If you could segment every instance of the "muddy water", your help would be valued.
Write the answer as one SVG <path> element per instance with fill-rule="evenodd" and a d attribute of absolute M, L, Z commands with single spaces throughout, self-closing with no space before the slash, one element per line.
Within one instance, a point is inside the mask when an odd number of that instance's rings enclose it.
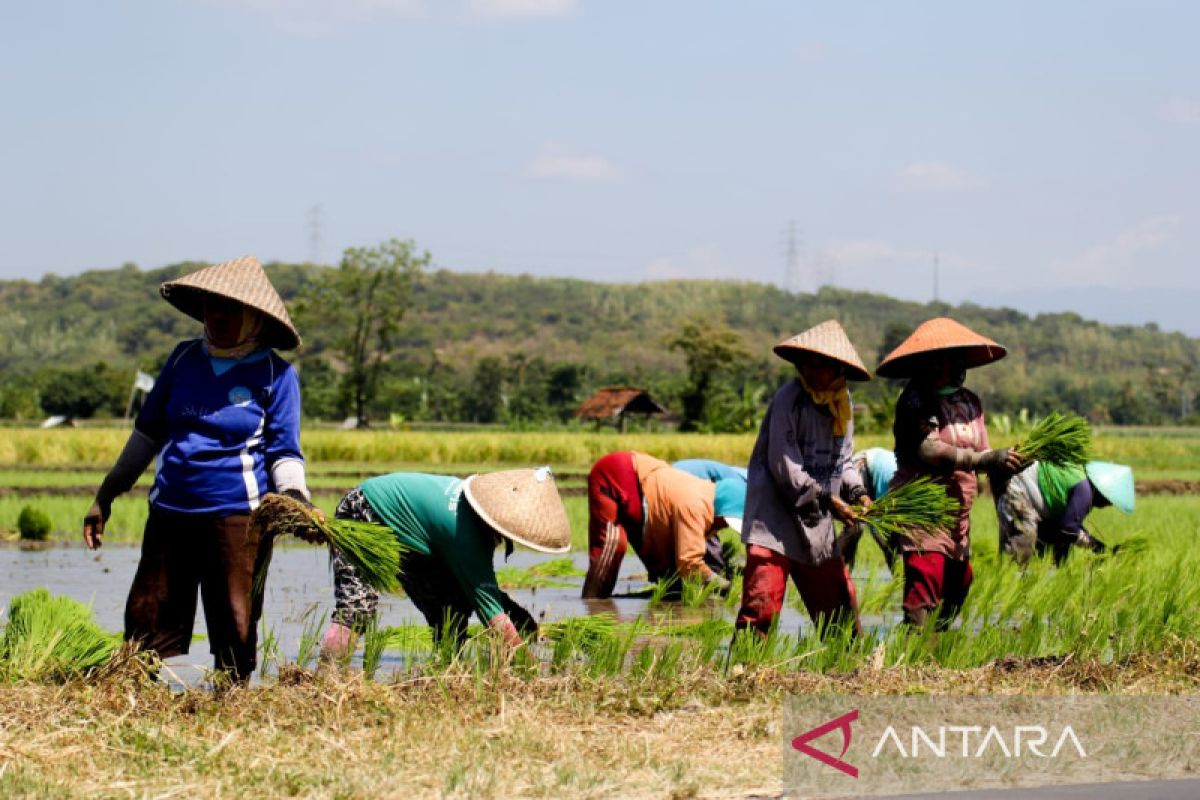
<path fill-rule="evenodd" d="M 122 630 L 124 602 L 138 562 L 139 548 L 134 545 L 108 544 L 98 552 L 89 552 L 80 545 L 58 543 L 39 549 L 25 549 L 14 544 L 0 546 L 0 608 L 6 608 L 10 597 L 38 587 L 91 604 L 99 624 L 110 630 Z M 326 552 L 319 547 L 278 547 L 272 562 L 264 604 L 264 622 L 279 642 L 282 659 L 294 662 L 305 630 L 322 629 L 333 607 L 332 580 Z M 573 583 L 570 587 L 507 590 L 512 597 L 540 620 L 607 612 L 629 620 L 649 611 L 646 598 L 618 596 L 608 600 L 582 600 L 579 596 L 580 579 L 561 579 Z M 187 684 L 198 682 L 210 661 L 202 608 L 198 607 L 195 631 L 201 638 L 193 641 L 191 653 L 168 661 L 174 680 Z M 408 599 L 385 596 L 380 606 L 380 625 L 422 624 L 424 619 Z M 619 595 L 648 589 L 642 564 L 631 554 L 623 561 L 616 590 Z M 656 606 L 653 614 L 700 619 L 711 612 L 732 616 L 732 611 L 715 604 L 706 609 L 686 609 L 677 604 L 663 603 Z M 544 555 L 519 550 L 510 557 L 506 566 L 527 567 L 547 559 Z M 802 625 L 802 615 L 786 604 L 781 622 L 782 630 L 793 631 Z M 401 655 L 388 653 L 381 665 L 380 674 L 387 674 L 402 665 Z M 586 568 L 587 553 L 575 553 L 572 557 L 579 568 Z M 496 566 L 505 566 L 502 554 L 497 553 Z"/>

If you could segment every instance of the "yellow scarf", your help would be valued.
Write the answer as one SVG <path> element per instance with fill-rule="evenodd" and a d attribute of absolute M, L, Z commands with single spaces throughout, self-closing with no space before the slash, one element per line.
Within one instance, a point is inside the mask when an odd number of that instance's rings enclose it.
<path fill-rule="evenodd" d="M 206 326 L 205 329 L 205 342 L 209 355 L 219 358 L 241 359 L 248 355 L 259 347 L 259 337 L 266 321 L 265 316 L 255 309 L 244 305 L 242 313 L 242 319 L 238 342 L 234 346 L 225 348 L 216 346 L 212 341 Z"/>
<path fill-rule="evenodd" d="M 850 397 L 845 377 L 841 377 L 835 380 L 827 389 L 820 391 L 813 390 L 805 381 L 802 375 L 798 371 L 797 378 L 802 386 L 810 395 L 816 404 L 826 406 L 833 417 L 833 434 L 838 437 L 845 435 L 853 413 Z"/>

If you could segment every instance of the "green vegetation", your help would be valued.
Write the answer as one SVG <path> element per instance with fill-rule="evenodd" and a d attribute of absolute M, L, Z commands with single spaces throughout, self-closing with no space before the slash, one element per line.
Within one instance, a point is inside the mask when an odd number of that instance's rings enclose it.
<path fill-rule="evenodd" d="M 990 413 L 1071 411 L 1102 425 L 1179 421 L 1194 396 L 1200 342 L 1145 326 L 1105 326 L 1068 313 L 1029 316 L 1007 309 L 901 302 L 881 295 L 826 288 L 815 294 L 792 294 L 770 286 L 734 282 L 676 281 L 631 285 L 487 274 L 458 274 L 441 270 L 412 275 L 409 311 L 384 348 L 378 335 L 363 352 L 370 373 L 359 380 L 340 342 L 342 328 L 314 319 L 301 330 L 307 345 L 298 358 L 308 415 L 339 420 L 357 409 L 352 385 L 374 381 L 363 415 L 375 420 L 395 419 L 399 423 L 472 421 L 529 427 L 559 424 L 598 386 L 628 383 L 643 386 L 676 414 L 725 431 L 745 418 L 746 404 L 759 413 L 768 396 L 789 374 L 789 366 L 771 354 L 771 345 L 824 319 L 839 319 L 869 367 L 892 342 L 932 316 L 949 315 L 1008 346 L 1010 355 L 997 364 L 970 373 L 970 385 L 983 397 Z M 47 398 L 58 392 L 55 409 L 76 403 L 61 388 L 63 368 L 77 387 L 106 387 L 102 397 L 83 397 L 98 415 L 122 414 L 135 367 L 154 373 L 178 340 L 199 335 L 198 325 L 156 298 L 158 284 L 202 265 L 189 263 L 143 272 L 131 266 L 64 278 L 0 282 L 0 365 L 7 379 L 0 391 L 0 417 L 30 419 L 48 413 Z M 714 331 L 729 331 L 734 347 L 720 361 L 719 379 L 703 387 L 689 371 L 689 353 L 666 344 L 680 339 L 701 314 Z M 340 270 L 304 265 L 270 264 L 267 272 L 292 307 Z M 885 409 L 900 387 L 886 380 L 855 387 L 857 401 Z M 862 429 L 878 415 L 871 413 L 860 420 Z"/>
<path fill-rule="evenodd" d="M 897 536 L 908 537 L 915 530 L 946 530 L 954 527 L 960 508 L 958 501 L 948 495 L 945 486 L 927 477 L 921 477 L 888 492 L 860 514 L 865 524 L 870 525 L 886 538 Z"/>
<path fill-rule="evenodd" d="M 7 623 L 0 641 L 0 680 L 9 682 L 22 681 L 60 682 L 76 676 L 84 675 L 107 664 L 120 645 L 120 635 L 105 631 L 96 624 L 90 608 L 68 597 L 51 595 L 44 589 L 36 589 L 13 598 L 9 606 Z"/>
<path fill-rule="evenodd" d="M 17 528 L 21 539 L 39 541 L 47 539 L 52 530 L 52 525 L 49 515 L 40 509 L 27 505 L 21 509 L 17 522 Z"/>
<path fill-rule="evenodd" d="M 329 543 L 355 568 L 364 582 L 382 592 L 397 592 L 400 588 L 401 557 L 405 549 L 389 528 L 379 524 L 329 517 L 323 518 L 299 501 L 279 494 L 268 494 L 252 514 L 250 524 L 260 530 L 262 535 L 270 537 L 293 536 L 315 543 Z M 255 577 L 256 591 L 260 591 L 265 584 L 270 558 L 260 565 Z"/>
<path fill-rule="evenodd" d="M 1037 422 L 1015 450 L 1027 464 L 1036 461 L 1063 466 L 1082 466 L 1089 460 L 1092 446 L 1092 436 L 1090 428 L 1086 420 L 1076 415 L 1053 412 Z"/>

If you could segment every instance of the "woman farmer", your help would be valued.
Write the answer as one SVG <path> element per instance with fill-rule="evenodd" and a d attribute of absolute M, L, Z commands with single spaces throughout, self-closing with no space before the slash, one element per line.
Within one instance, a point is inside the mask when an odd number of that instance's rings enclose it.
<path fill-rule="evenodd" d="M 852 525 L 858 517 L 842 496 L 843 488 L 852 501 L 870 505 L 866 490 L 852 464 L 853 442 L 852 402 L 846 380 L 870 380 L 870 376 L 840 325 L 831 319 L 778 344 L 773 352 L 796 366 L 796 377 L 773 395 L 750 458 L 743 542 L 747 545 L 742 604 L 735 623 L 739 629 L 750 627 L 765 635 L 782 607 L 789 574 L 796 586 L 813 621 L 858 626 L 855 590 L 837 544 L 833 517 Z"/>
<path fill-rule="evenodd" d="M 718 485 L 723 480 L 735 481 L 727 486 L 727 491 L 740 491 L 744 497 L 747 475 L 746 468 L 708 459 L 686 459 L 672 462 L 673 467 Z M 705 561 L 711 569 L 729 579 L 744 568 L 744 556 L 736 542 L 723 540 L 716 536 L 706 539 L 706 548 Z M 740 535 L 741 521 L 740 516 L 725 518 L 729 527 Z"/>
<path fill-rule="evenodd" d="M 493 552 L 502 542 L 509 553 L 515 542 L 544 553 L 564 553 L 570 549 L 570 525 L 548 466 L 473 475 L 464 480 L 450 476 L 415 473 L 395 473 L 368 479 L 343 497 L 336 510 L 337 518 L 387 525 L 404 547 L 400 572 L 401 585 L 433 630 L 435 645 L 448 637 L 457 649 L 465 641 L 467 620 L 473 612 L 512 647 L 522 644 L 521 633 L 536 633 L 537 626 L 530 614 L 500 590 L 493 565 Z M 355 632 L 362 632 L 377 614 L 378 593 L 362 581 L 356 570 L 334 551 L 335 612 L 323 639 L 323 652 L 335 656 L 350 647 Z"/>
<path fill-rule="evenodd" d="M 1020 460 L 1015 452 L 1005 449 L 990 449 L 980 398 L 963 386 L 967 369 L 995 362 L 1005 356 L 1006 348 L 949 318 L 935 318 L 923 323 L 882 361 L 875 372 L 879 377 L 909 379 L 897 402 L 893 428 L 897 469 L 889 487 L 893 490 L 924 475 L 941 484 L 960 506 L 956 523 L 948 529 L 916 529 L 901 542 L 905 581 L 902 605 L 906 622 L 920 626 L 936 608 L 939 628 L 948 626 L 964 603 L 973 577 L 970 562 L 970 512 L 978 490 L 977 471 L 991 471 L 997 481 L 1019 468 Z"/>
<path fill-rule="evenodd" d="M 588 475 L 589 543 L 589 567 L 582 591 L 583 599 L 611 597 L 627 547 L 631 544 L 654 581 L 675 576 L 686 578 L 693 575 L 706 583 L 715 583 L 717 591 L 728 591 L 729 581 L 719 573 L 720 564 L 708 563 L 708 542 L 722 527 L 739 527 L 745 501 L 745 484 L 738 478 L 713 482 L 672 467 L 667 463 L 642 452 L 624 451 L 607 454 L 596 462 Z"/>
<path fill-rule="evenodd" d="M 204 337 L 181 342 L 169 356 L 143 406 L 122 453 L 102 483 L 84 521 L 83 536 L 89 549 L 100 547 L 113 500 L 129 489 L 157 454 L 158 464 L 139 562 L 125 609 L 125 638 L 165 658 L 188 653 L 200 588 L 215 667 L 245 681 L 256 665 L 256 627 L 261 611 L 261 597 L 250 596 L 256 564 L 267 552 L 247 523 L 265 492 L 280 492 L 308 502 L 304 462 L 299 441 L 301 399 L 296 371 L 272 349 L 292 350 L 301 342 L 282 301 L 256 258 L 245 257 L 202 269 L 161 285 L 161 294 L 170 304 L 204 324 Z"/>
<path fill-rule="evenodd" d="M 1102 553 L 1106 547 L 1083 527 L 1084 519 L 1093 508 L 1114 505 L 1125 513 L 1132 513 L 1135 502 L 1135 490 L 1132 470 L 1128 466 L 1093 460 L 1084 466 L 1061 466 L 1036 461 L 1011 478 L 996 496 L 1001 548 L 1021 564 L 1026 563 L 1036 547 L 1040 553 L 1046 548 L 1052 549 L 1056 563 L 1062 563 L 1074 546 Z"/>

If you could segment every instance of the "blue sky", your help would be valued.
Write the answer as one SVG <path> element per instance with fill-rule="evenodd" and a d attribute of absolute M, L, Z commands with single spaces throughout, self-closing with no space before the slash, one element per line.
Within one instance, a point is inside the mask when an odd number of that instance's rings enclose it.
<path fill-rule="evenodd" d="M 0 11 L 0 278 L 29 277 L 134 263 L 147 268 L 186 259 L 220 260 L 251 252 L 265 259 L 305 260 L 314 256 L 310 219 L 319 205 L 318 259 L 333 263 L 343 248 L 395 237 L 416 239 L 444 267 L 618 280 L 696 277 L 785 282 L 788 225 L 796 223 L 800 289 L 826 282 L 928 300 L 934 252 L 939 255 L 942 299 L 1088 311 L 1095 292 L 1127 300 L 1095 314 L 1199 331 L 1191 312 L 1200 296 L 1200 47 L 1200 4 L 1181 2 L 830 3 L 577 0 L 114 0 L 110 2 L 5 3 Z"/>

